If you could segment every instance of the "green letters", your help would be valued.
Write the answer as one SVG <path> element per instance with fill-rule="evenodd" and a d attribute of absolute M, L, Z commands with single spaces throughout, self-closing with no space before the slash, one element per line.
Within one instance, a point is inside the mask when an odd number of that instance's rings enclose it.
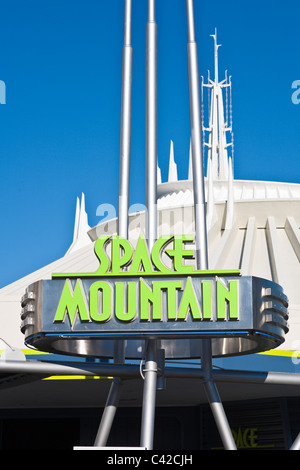
<path fill-rule="evenodd" d="M 156 242 L 153 247 L 151 255 L 152 260 L 154 264 L 158 270 L 160 272 L 168 274 L 168 273 L 172 273 L 173 271 L 166 267 L 163 263 L 161 259 L 161 253 L 166 245 L 168 244 L 173 237 L 174 236 L 161 236 Z"/>
<path fill-rule="evenodd" d="M 128 322 L 133 320 L 136 315 L 137 306 L 136 283 L 134 282 L 129 282 L 127 287 L 128 293 L 127 295 L 128 299 L 127 303 L 128 305 L 128 309 L 127 313 L 125 312 L 126 308 L 124 304 L 126 305 L 124 292 L 125 288 L 124 283 L 118 282 L 115 285 L 115 310 L 116 318 L 122 321 Z"/>
<path fill-rule="evenodd" d="M 153 273 L 153 271 L 147 246 L 145 240 L 143 236 L 140 236 L 133 259 L 130 269 L 130 273 L 132 274 L 136 274 L 140 272 L 144 272 L 146 274 Z M 141 271 L 140 267 L 143 267 L 143 270 Z"/>
<path fill-rule="evenodd" d="M 98 268 L 95 272 L 69 273 L 53 273 L 51 278 L 81 278 L 125 276 L 139 276 L 140 274 L 154 276 L 175 275 L 180 274 L 184 276 L 191 275 L 205 275 L 206 272 L 215 275 L 223 274 L 224 275 L 240 275 L 240 270 L 222 271 L 196 271 L 192 265 L 186 264 L 186 260 L 190 260 L 194 259 L 194 253 L 193 249 L 185 249 L 185 245 L 193 242 L 195 238 L 191 235 L 163 235 L 156 241 L 150 253 L 148 249 L 147 241 L 141 232 L 135 251 L 130 241 L 115 235 L 111 236 L 104 235 L 99 237 L 95 243 L 94 250 L 96 256 L 100 263 Z M 166 255 L 170 258 L 173 266 L 169 267 L 164 262 Z M 167 248 L 170 243 L 173 248 Z"/>
<path fill-rule="evenodd" d="M 68 279 L 65 283 L 64 287 L 59 303 L 54 320 L 54 322 L 65 322 L 65 316 L 67 311 L 71 325 L 72 327 L 73 325 L 77 311 L 81 321 L 90 321 L 87 308 L 85 296 L 82 289 L 82 285 L 80 280 L 77 280 L 73 295 L 71 292 L 71 287 L 70 282 Z"/>
<path fill-rule="evenodd" d="M 140 319 L 146 321 L 144 320 L 150 321 L 149 307 L 151 302 L 152 306 L 152 320 L 161 320 L 161 291 L 157 283 L 153 282 L 152 290 L 145 282 L 142 278 L 140 281 Z"/>
<path fill-rule="evenodd" d="M 211 302 L 211 282 L 209 281 L 203 281 L 202 284 L 202 300 L 203 316 L 203 320 L 211 320 L 212 309 Z"/>
<path fill-rule="evenodd" d="M 108 271 L 110 264 L 110 262 L 105 251 L 105 246 L 110 238 L 109 236 L 103 236 L 98 238 L 95 244 L 94 250 L 96 255 L 100 262 L 100 265 L 98 269 L 95 274 L 95 275 L 99 275 L 104 274 Z"/>
<path fill-rule="evenodd" d="M 183 258 L 192 259 L 193 257 L 193 250 L 184 250 L 184 243 L 193 241 L 193 237 L 186 235 L 178 236 L 174 235 L 174 250 L 165 250 L 169 256 L 174 258 L 174 270 L 179 273 L 185 274 L 189 274 L 193 272 L 193 266 L 183 266 Z"/>
<path fill-rule="evenodd" d="M 141 275 L 138 280 L 123 281 L 106 280 L 89 283 L 89 292 L 85 293 L 81 279 L 77 280 L 73 291 L 70 279 L 66 279 L 55 315 L 54 322 L 65 323 L 67 316 L 73 329 L 77 315 L 80 322 L 92 322 L 103 323 L 114 319 L 119 322 L 130 322 L 134 321 L 149 322 L 155 321 L 168 322 L 186 321 L 199 322 L 222 320 L 222 321 L 239 320 L 238 280 L 230 280 L 227 288 L 220 279 L 195 281 L 192 276 L 187 277 L 186 282 L 182 279 L 173 280 L 168 279 L 156 281 L 149 277 L 145 279 Z M 129 250 L 126 257 L 119 258 L 122 264 L 130 255 Z"/>
<path fill-rule="evenodd" d="M 120 273 L 122 267 L 127 266 L 131 260 L 133 253 L 133 249 L 130 243 L 126 240 L 119 237 L 112 237 L 112 256 L 111 271 L 116 274 Z M 122 250 L 122 256 L 120 255 Z"/>
<path fill-rule="evenodd" d="M 107 282 L 99 281 L 91 285 L 90 290 L 90 313 L 91 319 L 97 322 L 104 322 L 109 320 L 111 316 L 111 303 L 112 299 L 111 292 L 111 286 Z M 99 313 L 99 294 L 102 295 L 102 303 L 101 308 L 102 312 Z"/>
<path fill-rule="evenodd" d="M 185 288 L 182 297 L 178 313 L 177 320 L 185 320 L 190 310 L 192 316 L 194 320 L 201 320 L 201 314 L 199 306 L 194 290 L 190 276 L 187 280 Z"/>
<path fill-rule="evenodd" d="M 217 316 L 218 320 L 225 320 L 226 302 L 228 302 L 229 306 L 229 320 L 238 320 L 238 281 L 229 281 L 229 290 L 223 285 L 221 281 L 217 280 Z"/>

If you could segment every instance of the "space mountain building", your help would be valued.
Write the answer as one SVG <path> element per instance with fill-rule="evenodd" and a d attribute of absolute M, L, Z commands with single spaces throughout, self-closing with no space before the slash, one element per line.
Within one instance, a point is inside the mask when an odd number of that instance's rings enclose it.
<path fill-rule="evenodd" d="M 290 449 L 300 430 L 300 387 L 298 379 L 300 357 L 300 184 L 260 181 L 236 180 L 234 176 L 234 147 L 232 121 L 231 80 L 225 74 L 225 80 L 219 81 L 217 33 L 214 37 L 215 66 L 214 77 L 200 83 L 202 94 L 208 97 L 210 105 L 207 113 L 202 108 L 202 131 L 206 162 L 205 193 L 209 270 L 240 270 L 242 276 L 252 276 L 269 280 L 280 285 L 288 299 L 289 326 L 285 328 L 285 341 L 276 348 L 265 352 L 232 357 L 224 344 L 224 349 L 213 361 L 219 390 L 238 449 L 259 450 Z M 101 368 L 113 360 L 104 354 L 98 357 L 74 356 L 43 352 L 24 345 L 24 334 L 28 325 L 20 317 L 21 307 L 20 302 L 28 286 L 40 280 L 50 280 L 53 273 L 66 273 L 95 272 L 99 264 L 94 252 L 95 243 L 101 235 L 117 235 L 118 227 L 117 217 L 90 228 L 85 207 L 85 197 L 82 193 L 81 200 L 77 199 L 73 241 L 66 253 L 58 260 L 0 289 L 0 449 L 19 448 L 71 448 L 75 445 L 92 445 L 110 388 L 112 377 L 106 377 Z M 186 366 L 189 373 L 178 378 L 170 373 L 157 395 L 155 449 L 221 449 L 222 443 L 213 423 L 201 381 L 194 372 L 199 361 L 189 350 L 188 341 L 180 340 L 180 354 L 174 359 L 171 352 L 166 354 L 166 367 Z M 175 145 L 171 140 L 170 148 L 168 181 L 163 182 L 158 168 L 157 202 L 158 218 L 158 236 L 195 233 L 192 156 L 192 148 L 186 159 L 187 180 L 178 180 Z M 143 380 L 134 375 L 123 382 L 119 406 L 108 443 L 120 446 L 133 446 L 138 444 Z M 130 213 L 128 238 L 135 247 L 140 232 L 145 230 L 145 212 Z M 43 364 L 39 372 L 4 369 L 11 361 Z M 224 371 L 253 371 L 253 379 L 238 382 Z M 64 369 L 56 373 L 55 365 L 69 364 L 76 363 L 76 371 Z M 141 357 L 133 360 L 127 355 L 130 364 L 139 366 L 143 356 L 141 351 Z M 276 380 L 277 373 L 282 377 L 287 373 L 286 380 Z"/>

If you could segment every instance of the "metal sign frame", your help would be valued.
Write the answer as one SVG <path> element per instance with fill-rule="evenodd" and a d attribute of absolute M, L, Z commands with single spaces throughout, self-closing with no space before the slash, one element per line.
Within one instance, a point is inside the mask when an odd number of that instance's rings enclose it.
<path fill-rule="evenodd" d="M 98 357 L 113 357 L 112 340 L 128 340 L 125 346 L 125 356 L 139 360 L 145 352 L 137 340 L 153 339 L 166 340 L 163 344 L 168 359 L 183 358 L 182 349 L 176 350 L 176 339 L 213 339 L 212 357 L 230 356 L 260 352 L 275 348 L 283 343 L 288 327 L 287 299 L 280 286 L 270 281 L 248 276 L 214 276 L 209 275 L 180 276 L 151 276 L 128 276 L 124 277 L 41 280 L 29 286 L 22 300 L 22 331 L 27 345 L 48 352 Z M 193 352 L 186 348 L 187 358 L 200 356 L 201 352 L 199 348 Z M 172 348 L 167 346 L 171 340 Z"/>

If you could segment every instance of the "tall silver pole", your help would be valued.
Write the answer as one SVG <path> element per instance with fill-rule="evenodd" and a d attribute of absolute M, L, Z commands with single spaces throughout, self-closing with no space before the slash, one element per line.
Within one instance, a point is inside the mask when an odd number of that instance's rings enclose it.
<path fill-rule="evenodd" d="M 204 179 L 204 165 L 202 148 L 201 125 L 200 89 L 199 84 L 198 59 L 197 44 L 195 38 L 194 13 L 193 4 L 193 0 L 186 0 L 187 12 L 188 38 L 187 48 L 189 80 L 190 112 L 191 137 L 192 151 L 193 180 L 194 200 L 195 229 L 196 237 L 196 253 L 197 269 L 204 270 L 208 270 L 207 228 L 206 223 L 205 192 Z"/>
<path fill-rule="evenodd" d="M 188 59 L 190 108 L 191 141 L 192 147 L 193 180 L 194 200 L 195 230 L 196 236 L 196 255 L 197 269 L 202 270 L 208 270 L 208 257 L 205 194 L 204 177 L 204 167 L 201 132 L 201 114 L 200 97 L 198 55 L 195 33 L 194 10 L 193 0 L 186 0 L 187 17 L 188 39 L 187 49 Z M 231 450 L 236 448 L 229 424 L 226 417 L 217 389 L 212 376 L 212 357 L 211 340 L 201 340 L 201 361 L 202 367 L 205 372 L 204 383 L 206 394 L 218 428 L 225 449 Z"/>
<path fill-rule="evenodd" d="M 148 244 L 149 250 L 151 250 L 157 238 L 157 26 L 155 20 L 155 0 L 148 0 L 148 18 L 146 34 L 146 183 L 146 209 L 147 213 L 146 222 L 146 236 L 148 240 Z"/>
<path fill-rule="evenodd" d="M 155 0 L 148 0 L 148 17 L 146 33 L 146 208 L 147 212 L 146 223 L 146 237 L 148 241 L 149 250 L 151 250 L 157 238 L 157 26 L 155 20 Z M 143 397 L 143 404 L 141 430 L 141 446 L 149 450 L 153 449 L 155 413 L 156 390 L 157 378 L 157 344 L 155 340 L 147 340 L 145 346 L 145 373 Z"/>
<path fill-rule="evenodd" d="M 121 102 L 120 148 L 119 183 L 118 227 L 118 233 L 121 238 L 128 239 L 129 211 L 130 185 L 130 168 L 131 146 L 131 122 L 132 100 L 132 74 L 133 52 L 131 44 L 132 4 L 132 0 L 125 0 L 124 25 L 124 42 L 122 54 L 122 79 Z M 116 361 L 124 362 L 125 358 L 125 342 L 120 340 L 116 346 L 117 356 Z"/>
<path fill-rule="evenodd" d="M 124 31 L 124 41 L 122 59 L 122 81 L 121 104 L 120 148 L 119 183 L 119 196 L 118 219 L 118 232 L 120 237 L 128 239 L 128 223 L 129 201 L 130 175 L 130 163 L 131 141 L 131 119 L 132 97 L 132 61 L 133 53 L 131 43 L 131 27 L 132 5 L 132 0 L 125 0 Z"/>
<path fill-rule="evenodd" d="M 128 239 L 128 224 L 130 181 L 130 163 L 131 141 L 131 118 L 132 96 L 132 59 L 133 55 L 131 43 L 132 0 L 125 0 L 124 25 L 124 40 L 122 56 L 122 74 L 121 107 L 120 142 L 119 186 L 118 223 L 118 232 L 120 237 Z M 113 381 L 105 407 L 97 434 L 94 445 L 102 447 L 106 445 L 113 422 L 119 401 L 122 383 L 121 379 L 116 378 Z M 115 341 L 114 362 L 120 364 L 125 362 L 125 341 Z"/>

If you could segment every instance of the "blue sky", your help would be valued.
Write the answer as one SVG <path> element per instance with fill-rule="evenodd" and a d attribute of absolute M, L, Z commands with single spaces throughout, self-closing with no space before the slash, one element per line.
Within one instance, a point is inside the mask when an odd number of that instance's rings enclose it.
<path fill-rule="evenodd" d="M 72 241 L 76 198 L 84 191 L 90 226 L 94 226 L 100 221 L 95 212 L 101 203 L 111 203 L 117 207 L 118 184 L 121 62 L 123 39 L 123 0 L 54 0 L 41 2 L 36 0 L 12 0 L 1 4 L 0 31 L 0 79 L 6 83 L 6 104 L 0 106 L 0 175 L 1 181 L 0 288 L 64 255 Z M 233 83 L 233 122 L 235 141 L 235 178 L 240 179 L 274 180 L 300 183 L 300 105 L 292 104 L 292 83 L 300 78 L 300 4 L 298 0 L 213 1 L 194 0 L 200 75 L 207 76 L 207 69 L 213 70 L 213 40 L 210 36 L 218 27 L 218 39 L 222 46 L 220 50 L 220 78 L 227 68 Z M 186 50 L 187 38 L 185 0 L 157 0 L 158 50 L 158 158 L 164 182 L 167 177 L 170 139 L 174 140 L 175 156 L 181 180 L 187 177 L 190 132 Z M 133 0 L 133 26 L 132 39 L 134 63 L 132 129 L 131 203 L 144 203 L 145 104 L 145 50 L 146 0 Z"/>

